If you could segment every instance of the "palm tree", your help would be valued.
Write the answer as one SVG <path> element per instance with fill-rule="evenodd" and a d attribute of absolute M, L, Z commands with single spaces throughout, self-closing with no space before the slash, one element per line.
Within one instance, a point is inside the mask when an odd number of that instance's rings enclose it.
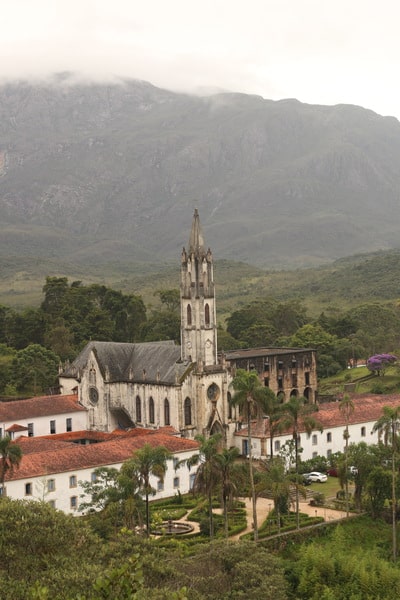
<path fill-rule="evenodd" d="M 153 447 L 147 443 L 142 448 L 134 452 L 133 458 L 129 459 L 126 469 L 132 470 L 139 485 L 140 492 L 145 494 L 146 514 L 146 535 L 149 536 L 150 532 L 149 496 L 157 491 L 150 486 L 150 475 L 158 477 L 162 481 L 167 470 L 167 461 L 173 457 L 168 449 L 163 446 L 157 446 Z"/>
<path fill-rule="evenodd" d="M 242 471 L 241 465 L 238 465 L 237 460 L 239 453 L 238 448 L 234 447 L 229 449 L 225 448 L 215 456 L 216 466 L 220 481 L 220 487 L 223 510 L 225 537 L 228 538 L 228 507 L 237 491 L 239 478 Z"/>
<path fill-rule="evenodd" d="M 281 430 L 291 429 L 294 446 L 296 481 L 296 524 L 298 529 L 300 528 L 299 511 L 299 488 L 298 484 L 299 474 L 299 430 L 301 426 L 309 435 L 313 430 L 318 429 L 322 432 L 322 424 L 312 415 L 318 411 L 318 407 L 314 404 L 309 404 L 305 397 L 296 397 L 292 396 L 288 402 L 282 405 Z"/>
<path fill-rule="evenodd" d="M 252 459 L 252 439 L 251 424 L 253 418 L 260 418 L 269 412 L 274 396 L 272 391 L 262 385 L 256 371 L 247 371 L 243 369 L 238 369 L 236 375 L 232 380 L 231 385 L 235 391 L 231 399 L 231 405 L 235 407 L 239 407 L 241 413 L 245 418 L 247 422 L 249 467 L 249 473 L 252 501 L 254 536 L 254 540 L 258 541 L 258 531 L 256 505 L 256 497 Z"/>
<path fill-rule="evenodd" d="M 272 497 L 277 520 L 278 533 L 280 533 L 281 521 L 281 509 L 283 505 L 289 506 L 292 483 L 291 479 L 285 472 L 285 467 L 284 462 L 280 458 L 276 458 L 268 463 L 262 462 L 261 465 L 261 478 L 258 484 L 258 489 L 261 494 L 266 492 Z"/>
<path fill-rule="evenodd" d="M 348 483 L 348 441 L 350 436 L 348 427 L 349 423 L 350 417 L 354 412 L 355 408 L 354 403 L 348 394 L 345 394 L 339 404 L 339 408 L 340 412 L 344 415 L 346 425 L 343 436 L 345 440 L 345 483 L 346 505 L 346 513 L 347 519 L 349 516 L 349 506 Z"/>
<path fill-rule="evenodd" d="M 398 432 L 400 421 L 400 407 L 393 408 L 388 406 L 383 406 L 383 414 L 373 426 L 373 432 L 378 431 L 379 435 L 384 434 L 385 443 L 391 443 L 391 456 L 392 478 L 392 545 L 393 561 L 396 561 L 397 553 L 396 526 L 396 511 L 397 507 L 396 490 L 396 457 L 399 447 L 399 441 Z"/>
<path fill-rule="evenodd" d="M 0 482 L 1 492 L 3 495 L 5 477 L 7 473 L 13 474 L 14 468 L 18 468 L 22 458 L 22 451 L 20 447 L 11 440 L 10 436 L 6 435 L 0 439 Z"/>
<path fill-rule="evenodd" d="M 199 442 L 199 453 L 191 457 L 185 462 L 189 468 L 195 465 L 199 465 L 196 474 L 193 487 L 193 492 L 203 494 L 207 497 L 209 521 L 209 534 L 211 539 L 214 535 L 213 502 L 213 495 L 220 481 L 219 472 L 219 466 L 216 459 L 222 440 L 222 435 L 218 433 L 207 438 L 199 434 L 195 439 Z"/>

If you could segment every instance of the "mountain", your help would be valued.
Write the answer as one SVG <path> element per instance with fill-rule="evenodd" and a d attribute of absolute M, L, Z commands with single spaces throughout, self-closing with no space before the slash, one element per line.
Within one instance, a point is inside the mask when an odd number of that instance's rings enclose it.
<path fill-rule="evenodd" d="M 176 259 L 187 240 L 194 207 L 198 207 L 206 240 L 217 258 L 241 261 L 263 268 L 289 268 L 319 265 L 348 255 L 398 247 L 400 228 L 400 122 L 392 117 L 383 117 L 363 108 L 349 105 L 325 106 L 303 104 L 293 99 L 273 101 L 250 95 L 223 93 L 201 98 L 159 89 L 146 82 L 129 80 L 111 84 L 79 83 L 68 73 L 46 82 L 13 81 L 0 86 L 0 255 L 67 261 L 81 266 L 168 261 Z"/>

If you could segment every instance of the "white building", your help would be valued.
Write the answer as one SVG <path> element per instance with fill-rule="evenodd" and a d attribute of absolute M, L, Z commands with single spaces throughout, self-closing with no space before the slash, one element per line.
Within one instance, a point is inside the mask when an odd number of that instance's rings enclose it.
<path fill-rule="evenodd" d="M 184 494 L 189 492 L 193 484 L 197 468 L 193 467 L 189 470 L 186 466 L 176 469 L 177 462 L 186 460 L 198 452 L 198 442 L 177 437 L 168 429 L 156 431 L 150 431 L 143 429 L 135 429 L 129 432 L 117 431 L 110 434 L 83 431 L 69 434 L 32 438 L 23 437 L 16 440 L 22 450 L 23 456 L 20 464 L 13 473 L 6 476 L 4 494 L 10 498 L 50 502 L 55 508 L 71 514 L 79 514 L 79 504 L 85 500 L 81 482 L 95 481 L 95 469 L 102 467 L 112 467 L 119 470 L 123 462 L 132 457 L 134 452 L 147 444 L 154 446 L 165 446 L 174 456 L 168 463 L 167 471 L 163 482 L 153 476 L 150 481 L 156 492 L 154 499 L 172 497 L 179 492 Z"/>
<path fill-rule="evenodd" d="M 0 402 L 0 437 L 8 435 L 13 439 L 22 434 L 32 437 L 83 430 L 87 428 L 87 409 L 80 404 L 76 394 L 68 395 L 54 395 L 7 402 Z"/>
<path fill-rule="evenodd" d="M 346 425 L 345 417 L 339 409 L 339 401 L 319 405 L 319 410 L 313 415 L 323 428 L 322 432 L 317 429 L 310 434 L 306 433 L 304 426 L 300 422 L 299 431 L 299 448 L 301 448 L 301 460 L 305 461 L 320 456 L 328 457 L 337 452 L 345 452 L 345 441 L 343 436 Z M 349 432 L 349 444 L 355 444 L 362 442 L 369 444 L 376 444 L 379 440 L 378 433 L 372 431 L 374 425 L 382 415 L 384 405 L 396 408 L 400 406 L 400 394 L 382 395 L 354 395 L 352 397 L 355 409 L 349 418 L 348 428 Z M 258 423 L 254 422 L 252 433 L 252 453 L 254 457 L 265 458 L 271 456 L 271 441 L 268 418 Z M 235 445 L 244 456 L 248 455 L 248 431 L 246 427 L 235 433 Z M 272 441 L 272 454 L 276 457 L 284 444 L 292 438 L 292 433 L 289 431 L 274 435 Z"/>

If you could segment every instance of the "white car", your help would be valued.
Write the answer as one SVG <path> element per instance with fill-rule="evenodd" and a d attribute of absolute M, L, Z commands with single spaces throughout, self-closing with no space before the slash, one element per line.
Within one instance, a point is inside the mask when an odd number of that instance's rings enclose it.
<path fill-rule="evenodd" d="M 314 482 L 318 482 L 322 483 L 323 482 L 327 482 L 327 480 L 328 478 L 326 474 L 319 472 L 312 472 L 307 475 L 308 480 Z"/>

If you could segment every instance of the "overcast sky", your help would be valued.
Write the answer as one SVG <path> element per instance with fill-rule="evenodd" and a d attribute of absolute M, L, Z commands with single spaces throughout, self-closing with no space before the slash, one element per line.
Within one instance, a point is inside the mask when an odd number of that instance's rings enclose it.
<path fill-rule="evenodd" d="M 369 108 L 381 114 L 400 117 L 400 0 L 249 0 L 52 0 L 0 0 L 0 78 L 36 77 L 67 70 L 78 72 L 99 79 L 113 76 L 138 78 L 169 89 L 187 91 L 218 89 L 257 94 L 269 99 L 296 98 L 303 102 L 323 104 L 351 103 Z"/>

